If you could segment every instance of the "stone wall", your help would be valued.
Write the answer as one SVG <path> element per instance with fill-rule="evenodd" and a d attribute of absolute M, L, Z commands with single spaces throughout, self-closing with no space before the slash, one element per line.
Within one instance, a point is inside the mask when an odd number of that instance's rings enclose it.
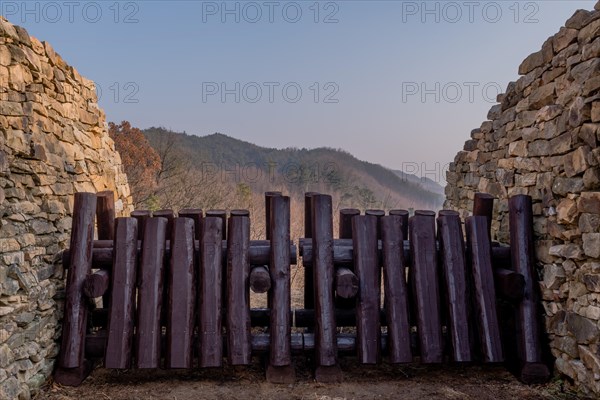
<path fill-rule="evenodd" d="M 117 212 L 129 210 L 131 202 L 126 177 L 122 171 L 120 158 L 107 132 L 104 113 L 98 107 L 94 83 L 82 77 L 57 54 L 50 45 L 29 36 L 24 29 L 12 25 L 0 16 L 0 300 L 0 399 L 25 398 L 50 375 L 58 351 L 59 321 L 61 317 L 64 291 L 63 271 L 57 260 L 62 249 L 68 247 L 74 192 L 112 190 L 118 195 Z"/>
<path fill-rule="evenodd" d="M 486 192 L 498 197 L 493 224 L 494 238 L 501 242 L 508 242 L 508 197 L 518 194 L 529 194 L 534 200 L 534 221 L 541 292 L 545 311 L 545 323 L 557 371 L 569 377 L 584 391 L 600 394 L 600 165 L 600 16 L 600 2 L 594 11 L 578 10 L 555 35 L 549 38 L 538 52 L 530 55 L 519 67 L 520 78 L 510 84 L 479 129 L 475 129 L 449 169 L 446 207 L 459 210 L 466 216 L 471 209 L 475 192 Z"/>

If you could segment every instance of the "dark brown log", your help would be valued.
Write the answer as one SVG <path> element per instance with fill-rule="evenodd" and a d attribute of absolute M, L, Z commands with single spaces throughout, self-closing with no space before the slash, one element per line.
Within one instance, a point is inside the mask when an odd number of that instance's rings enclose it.
<path fill-rule="evenodd" d="M 271 280 L 269 270 L 267 266 L 253 266 L 250 273 L 249 277 L 249 281 L 250 289 L 255 293 L 265 293 L 269 291 L 271 287 Z"/>
<path fill-rule="evenodd" d="M 163 284 L 163 296 L 161 314 L 161 326 L 166 326 L 168 317 L 169 287 L 167 283 L 170 268 L 169 261 L 171 257 L 171 254 L 165 254 L 165 262 L 166 264 L 164 269 Z M 153 217 L 157 218 L 159 217 L 166 218 L 168 222 L 166 230 L 166 237 L 169 242 L 171 240 L 174 220 L 176 216 L 175 212 L 170 209 L 166 210 L 161 210 L 153 212 Z"/>
<path fill-rule="evenodd" d="M 241 216 L 250 217 L 250 213 L 248 210 L 240 209 L 235 209 L 230 211 L 230 217 L 237 216 Z"/>
<path fill-rule="evenodd" d="M 250 218 L 246 215 L 234 216 L 229 219 L 228 251 L 227 264 L 227 291 L 228 295 L 227 304 L 227 344 L 229 365 L 249 365 L 251 361 L 251 346 L 250 297 L 248 283 L 250 266 L 248 260 L 248 254 L 250 234 Z"/>
<path fill-rule="evenodd" d="M 270 242 L 263 240 L 254 240 L 250 241 L 249 256 L 250 265 L 268 265 L 270 256 Z M 93 254 L 93 268 L 112 270 L 112 264 L 113 250 L 112 245 L 108 248 L 102 247 L 94 247 Z M 297 247 L 292 243 L 290 243 L 290 264 L 297 264 Z M 66 249 L 63 253 L 62 257 L 63 263 L 63 267 L 67 270 L 70 266 L 70 250 Z M 225 259 L 227 250 L 227 241 L 222 241 L 222 255 Z M 167 241 L 166 257 L 170 257 L 170 241 Z M 104 246 L 105 241 L 94 241 L 95 246 L 99 245 Z M 196 240 L 195 245 L 196 252 L 199 253 L 199 242 Z M 141 243 L 138 241 L 138 248 L 141 248 Z M 348 253 L 348 249 L 344 249 L 345 252 Z M 350 255 L 351 253 L 351 245 L 350 247 Z"/>
<path fill-rule="evenodd" d="M 496 292 L 499 296 L 506 300 L 517 302 L 523 300 L 525 289 L 525 280 L 523 275 L 514 271 L 502 268 L 495 268 L 493 272 Z"/>
<path fill-rule="evenodd" d="M 146 219 L 141 260 L 138 293 L 138 303 L 136 343 L 136 360 L 137 368 L 158 368 L 160 363 L 161 355 L 160 335 L 161 331 L 161 314 L 163 297 L 164 257 L 165 253 L 166 231 L 168 222 L 166 218 L 153 218 Z"/>
<path fill-rule="evenodd" d="M 358 285 L 353 295 L 347 292 L 354 284 L 353 279 L 356 279 L 356 286 L 358 283 L 358 279 L 348 274 L 347 271 L 354 272 L 354 266 L 350 263 L 336 268 L 336 291 L 335 304 L 336 308 L 347 309 L 354 309 L 356 302 L 354 298 L 358 292 Z M 348 239 L 352 239 L 352 218 L 357 215 L 360 215 L 360 211 L 356 209 L 341 209 L 339 215 L 339 238 Z M 350 297 L 343 298 L 346 295 L 350 295 Z M 338 283 L 342 284 L 337 288 Z"/>
<path fill-rule="evenodd" d="M 402 216 L 383 216 L 381 220 L 383 255 L 383 262 L 386 320 L 388 321 L 389 355 L 391 363 L 412 363 L 412 356 L 410 342 L 410 331 L 408 297 L 403 251 Z"/>
<path fill-rule="evenodd" d="M 312 209 L 312 196 L 320 194 L 317 192 L 306 192 L 304 198 L 304 234 L 306 238 L 311 239 L 312 237 L 312 225 L 313 219 L 312 214 L 313 216 Z"/>
<path fill-rule="evenodd" d="M 109 287 L 110 280 L 108 272 L 105 270 L 100 270 L 96 272 L 87 276 L 84 283 L 83 287 L 83 291 L 84 295 L 90 299 L 94 299 L 103 296 L 107 291 Z"/>
<path fill-rule="evenodd" d="M 354 272 L 347 268 L 343 267 L 335 268 L 335 291 L 337 296 L 343 299 L 353 299 L 357 296 L 359 288 L 359 281 Z"/>
<path fill-rule="evenodd" d="M 114 264 L 120 266 L 112 272 L 112 287 L 108 320 L 106 352 L 104 356 L 104 364 L 106 368 L 125 369 L 131 368 L 131 360 L 134 332 L 136 279 L 138 264 L 137 250 L 138 222 L 136 218 L 117 218 L 116 223 L 114 246 Z"/>
<path fill-rule="evenodd" d="M 494 246 L 494 243 L 492 243 L 492 260 L 494 268 L 499 268 L 512 269 L 511 251 L 510 247 L 506 246 Z"/>
<path fill-rule="evenodd" d="M 282 193 L 277 191 L 272 191 L 268 192 L 265 192 L 265 238 L 270 241 L 271 235 L 270 229 L 271 225 L 270 221 L 271 215 L 270 211 L 271 205 L 271 198 L 273 197 L 277 197 L 282 196 Z"/>
<path fill-rule="evenodd" d="M 148 218 L 152 217 L 152 212 L 147 210 L 136 210 L 130 213 L 131 217 L 135 218 L 138 222 L 137 227 L 138 225 L 138 237 L 140 241 L 141 239 L 142 241 L 145 230 L 145 223 Z M 112 256 L 111 254 L 110 258 L 112 261 Z M 96 242 L 94 246 L 96 249 Z"/>
<path fill-rule="evenodd" d="M 172 237 L 172 233 L 174 218 L 175 220 L 176 215 L 174 211 L 170 209 L 165 209 L 167 210 L 162 210 L 156 211 L 153 213 L 153 217 L 157 218 L 159 217 L 166 218 L 168 222 L 167 227 L 166 234 L 166 238 L 169 239 Z"/>
<path fill-rule="evenodd" d="M 352 218 L 357 215 L 360 215 L 360 210 L 356 209 L 341 209 L 339 216 L 339 239 L 352 239 Z"/>
<path fill-rule="evenodd" d="M 337 353 L 335 333 L 336 333 L 333 286 L 334 284 L 333 243 L 332 198 L 328 195 L 312 195 L 312 235 L 314 254 L 313 272 L 314 276 L 315 300 L 315 344 L 316 348 L 315 359 L 317 366 L 333 366 L 337 364 Z"/>
<path fill-rule="evenodd" d="M 420 216 L 435 217 L 436 213 L 434 211 L 428 210 L 416 210 L 414 213 L 415 216 Z M 435 226 L 435 223 L 434 224 Z"/>
<path fill-rule="evenodd" d="M 192 368 L 192 344 L 194 325 L 196 290 L 194 239 L 195 235 L 194 229 L 195 223 L 191 218 L 174 218 L 173 223 L 171 241 L 172 247 L 168 277 L 168 304 L 166 352 L 165 359 L 166 368 Z"/>
<path fill-rule="evenodd" d="M 356 308 L 357 317 L 357 336 L 358 340 L 357 351 L 359 361 L 363 364 L 374 364 L 380 361 L 381 355 L 379 343 L 381 334 L 380 325 L 380 320 L 376 314 L 380 307 L 380 270 L 377 253 L 377 216 L 355 216 L 352 220 L 353 241 L 355 256 L 354 264 L 357 276 L 360 282 Z"/>
<path fill-rule="evenodd" d="M 217 217 L 221 219 L 222 221 L 222 239 L 226 241 L 227 235 L 227 211 L 225 210 L 209 210 L 207 211 L 206 212 L 206 217 Z"/>
<path fill-rule="evenodd" d="M 222 363 L 223 353 L 222 354 L 223 342 L 221 333 L 222 327 L 222 255 L 221 246 L 223 223 L 223 219 L 219 217 L 212 217 L 208 215 L 203 221 L 201 243 L 199 280 L 198 311 L 199 346 L 198 353 L 200 357 L 200 367 L 220 367 Z"/>
<path fill-rule="evenodd" d="M 494 363 L 504 361 L 500 333 L 499 323 L 497 318 L 496 299 L 491 262 L 491 251 L 490 244 L 487 234 L 487 220 L 485 216 L 473 216 L 466 219 L 467 242 L 472 262 L 472 272 L 474 287 L 474 302 L 476 307 L 479 336 L 484 362 Z"/>
<path fill-rule="evenodd" d="M 222 238 L 224 242 L 227 238 L 227 211 L 219 209 L 217 210 L 208 210 L 206 213 L 206 217 L 216 217 L 222 219 Z M 222 269 L 221 274 L 222 280 L 226 279 L 227 271 L 227 257 L 225 252 L 222 256 Z M 226 310 L 226 306 L 225 302 L 227 298 L 227 287 L 224 283 L 221 288 L 222 293 L 221 296 L 221 301 L 223 302 L 221 305 L 223 310 Z"/>
<path fill-rule="evenodd" d="M 87 320 L 87 309 L 82 290 L 86 278 L 92 268 L 92 245 L 94 234 L 94 223 L 96 212 L 97 199 L 94 193 L 76 193 L 74 201 L 74 211 L 72 219 L 72 225 L 70 246 L 72 250 L 70 256 L 70 268 L 67 276 L 66 293 L 62 334 L 62 344 L 60 349 L 59 366 L 63 368 L 84 368 L 84 351 Z"/>
<path fill-rule="evenodd" d="M 95 249 L 106 248 L 110 248 L 112 249 L 114 245 L 114 240 L 110 239 L 112 240 L 94 240 L 93 243 L 93 248 Z"/>
<path fill-rule="evenodd" d="M 472 360 L 471 347 L 471 342 L 469 334 L 469 314 L 470 304 L 468 294 L 468 285 L 464 237 L 460 218 L 457 212 L 440 212 L 437 220 L 438 228 L 438 236 L 440 244 L 440 253 L 443 276 L 445 299 L 448 318 L 448 329 L 450 334 L 452 354 L 452 359 L 456 362 L 468 362 Z"/>
<path fill-rule="evenodd" d="M 314 276 L 312 264 L 303 260 L 304 276 L 304 307 L 307 309 L 314 309 L 315 305 Z M 304 221 L 305 237 L 310 240 L 312 237 L 312 225 L 313 221 L 312 202 L 312 196 L 320 194 L 316 192 L 306 192 L 304 199 Z"/>
<path fill-rule="evenodd" d="M 277 196 L 271 198 L 270 207 L 271 257 L 270 268 L 272 287 L 269 293 L 270 302 L 272 306 L 270 318 L 271 345 L 270 352 L 270 366 L 282 367 L 291 365 L 291 323 L 289 311 L 291 306 L 289 250 L 290 238 L 290 199 L 286 196 Z"/>
<path fill-rule="evenodd" d="M 203 209 L 184 209 L 180 210 L 178 214 L 180 218 L 190 218 L 194 220 L 194 224 L 195 238 L 196 240 L 200 240 L 201 232 L 201 226 L 203 218 Z"/>
<path fill-rule="evenodd" d="M 376 210 L 370 209 L 372 210 L 367 210 L 365 211 L 365 215 L 369 215 L 374 216 L 377 218 L 377 239 L 381 241 L 381 218 L 385 215 L 385 211 L 381 210 Z"/>
<path fill-rule="evenodd" d="M 446 216 L 451 217 L 459 217 L 460 219 L 460 213 L 454 210 L 440 210 L 438 213 L 438 217 L 442 217 Z"/>
<path fill-rule="evenodd" d="M 530 196 L 518 195 L 509 199 L 510 238 L 511 246 L 512 268 L 523 276 L 525 281 L 524 296 L 522 300 L 518 305 L 516 316 L 518 354 L 521 365 L 520 379 L 526 383 L 546 382 L 550 376 L 549 370 L 543 363 L 541 344 L 540 325 L 538 308 L 539 298 L 536 287 L 533 230 L 533 221 L 532 200 Z"/>
<path fill-rule="evenodd" d="M 408 239 L 409 217 L 409 211 L 407 210 L 390 210 L 389 215 L 396 216 L 400 216 L 402 220 L 402 230 L 403 238 Z"/>
<path fill-rule="evenodd" d="M 473 210 L 473 216 L 485 216 L 488 224 L 488 237 L 491 243 L 491 229 L 493 217 L 494 198 L 492 195 L 484 193 L 475 193 L 474 197 Z"/>
<path fill-rule="evenodd" d="M 411 277 L 416 310 L 416 319 L 419 335 L 421 359 L 422 363 L 442 363 L 443 347 L 440 314 L 439 281 L 437 270 L 437 264 L 435 234 L 435 212 L 415 211 L 415 215 L 410 220 L 410 241 L 413 264 Z"/>
<path fill-rule="evenodd" d="M 97 194 L 97 206 L 96 213 L 97 223 L 98 239 L 112 240 L 114 237 L 115 215 L 115 208 L 114 191 L 104 191 Z"/>

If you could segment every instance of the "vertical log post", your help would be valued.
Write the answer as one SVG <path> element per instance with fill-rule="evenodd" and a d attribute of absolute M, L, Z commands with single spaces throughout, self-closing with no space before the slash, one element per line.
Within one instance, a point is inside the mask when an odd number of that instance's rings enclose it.
<path fill-rule="evenodd" d="M 222 240 L 226 240 L 227 236 L 227 211 L 225 210 L 208 210 L 206 213 L 206 217 L 216 217 L 221 219 L 222 221 Z"/>
<path fill-rule="evenodd" d="M 222 367 L 223 348 L 222 337 L 222 242 L 223 218 L 207 216 L 203 221 L 201 243 L 199 280 L 198 311 L 199 352 L 200 367 Z"/>
<path fill-rule="evenodd" d="M 148 210 L 136 210 L 131 212 L 131 217 L 136 219 L 138 222 L 137 221 L 138 233 L 138 240 L 143 240 L 143 236 L 145 231 L 145 224 L 147 219 L 151 217 L 152 217 L 152 212 Z"/>
<path fill-rule="evenodd" d="M 115 222 L 115 208 L 114 191 L 104 191 L 97 194 L 97 201 L 96 218 L 97 224 L 98 240 L 113 240 L 114 236 Z M 110 289 L 103 295 L 103 305 L 105 309 L 109 306 L 110 294 Z"/>
<path fill-rule="evenodd" d="M 226 210 L 208 210 L 206 213 L 206 217 L 214 217 L 222 219 L 222 240 L 227 240 L 227 214 Z M 221 298 L 223 310 L 226 310 L 225 302 L 227 298 L 227 289 L 225 280 L 227 275 L 227 270 L 226 259 L 222 257 L 222 262 L 223 262 L 221 274 L 222 286 L 221 288 L 222 290 Z"/>
<path fill-rule="evenodd" d="M 361 215 L 359 209 L 342 209 L 339 213 L 339 239 L 352 239 L 352 218 L 357 215 Z M 353 309 L 356 304 L 356 300 L 353 298 L 345 298 L 336 292 L 335 303 L 336 308 L 343 309 Z M 354 267 L 352 264 L 348 264 L 341 267 L 337 267 L 335 275 L 344 274 L 352 280 L 352 276 L 348 275 L 347 272 L 354 272 Z"/>
<path fill-rule="evenodd" d="M 360 215 L 360 210 L 356 209 L 342 209 L 339 213 L 339 239 L 352 239 L 352 218 L 357 215 Z"/>
<path fill-rule="evenodd" d="M 168 314 L 169 291 L 169 287 L 166 283 L 168 279 L 170 272 L 170 262 L 168 258 L 165 258 L 165 264 L 163 280 L 163 305 L 161 313 L 161 326 L 166 326 L 168 317 L 167 312 Z M 166 239 L 170 241 L 172 237 L 172 233 L 174 220 L 176 216 L 175 212 L 169 208 L 165 210 L 161 210 L 153 212 L 153 217 L 157 218 L 161 217 L 167 219 L 166 233 Z"/>
<path fill-rule="evenodd" d="M 315 305 L 314 278 L 313 275 L 313 268 L 312 263 L 306 263 L 303 259 L 304 279 L 304 309 L 314 309 Z M 304 209 L 304 237 L 308 239 L 312 237 L 312 225 L 313 221 L 312 214 L 312 197 L 319 194 L 315 192 L 305 192 Z"/>
<path fill-rule="evenodd" d="M 161 315 L 163 296 L 163 285 L 165 260 L 166 234 L 168 220 L 164 218 L 150 218 L 146 220 L 143 240 L 138 291 L 138 307 L 136 339 L 136 360 L 138 368 L 158 368 L 160 363 L 161 355 Z"/>
<path fill-rule="evenodd" d="M 473 216 L 482 216 L 486 217 L 488 229 L 488 237 L 491 244 L 491 229 L 493 217 L 494 198 L 492 195 L 485 193 L 475 193 L 474 197 L 473 210 Z"/>
<path fill-rule="evenodd" d="M 171 252 L 168 284 L 167 331 L 166 353 L 165 358 L 166 368 L 192 368 L 193 333 L 195 323 L 194 317 L 196 294 L 194 231 L 194 220 L 187 218 L 174 218 L 171 237 Z"/>
<path fill-rule="evenodd" d="M 516 316 L 518 352 L 520 363 L 520 379 L 526 383 L 535 383 L 548 381 L 550 374 L 548 368 L 542 361 L 542 356 L 539 314 L 538 309 L 538 295 L 536 288 L 534 249 L 532 200 L 530 196 L 522 195 L 516 195 L 509 200 L 509 210 L 511 253 L 512 265 L 515 271 L 523 275 L 525 282 L 525 288 L 523 300 L 518 305 Z"/>
<path fill-rule="evenodd" d="M 333 242 L 332 198 L 328 195 L 312 195 L 312 235 L 313 263 L 313 273 L 315 293 L 315 359 L 316 363 L 315 378 L 318 382 L 341 382 L 342 374 L 337 362 L 337 344 L 333 287 L 334 283 Z"/>
<path fill-rule="evenodd" d="M 113 240 L 114 236 L 115 218 L 115 207 L 114 192 L 110 191 L 104 191 L 97 194 L 97 207 L 96 212 L 98 236 L 98 240 Z"/>
<path fill-rule="evenodd" d="M 250 266 L 248 259 L 248 253 L 250 237 L 250 220 L 248 215 L 235 215 L 232 211 L 232 216 L 229 220 L 227 258 L 227 291 L 228 295 L 227 304 L 227 349 L 229 365 L 249 365 L 251 361 L 251 335 L 249 279 Z"/>
<path fill-rule="evenodd" d="M 265 236 L 266 240 L 270 240 L 272 235 L 271 230 L 271 198 L 278 197 L 282 196 L 282 193 L 277 191 L 271 191 L 269 192 L 265 192 Z M 271 296 L 267 296 L 267 304 L 268 308 L 271 308 Z"/>
<path fill-rule="evenodd" d="M 271 226 L 270 220 L 271 218 L 270 208 L 271 210 L 271 198 L 276 197 L 282 196 L 282 192 L 274 191 L 265 192 L 265 236 L 266 240 L 270 240 L 271 236 L 270 228 Z"/>
<path fill-rule="evenodd" d="M 412 276 L 414 268 L 412 268 L 412 261 L 410 258 L 410 252 L 405 253 L 406 260 L 408 266 L 407 273 L 407 291 L 408 297 L 409 317 L 409 321 L 411 326 L 416 326 L 416 307 L 414 303 L 415 301 L 414 291 L 413 282 Z M 408 210 L 398 209 L 400 210 L 390 210 L 389 215 L 393 216 L 397 216 L 401 218 L 402 224 L 402 232 L 404 240 L 407 241 L 409 238 L 409 220 L 410 214 Z M 406 257 L 407 253 L 409 257 Z"/>
<path fill-rule="evenodd" d="M 153 213 L 153 217 L 157 218 L 159 217 L 166 218 L 168 222 L 167 224 L 166 233 L 166 237 L 169 241 L 170 240 L 172 236 L 172 232 L 174 220 L 176 216 L 175 212 L 170 209 L 166 209 L 168 210 L 162 210 L 156 211 Z"/>
<path fill-rule="evenodd" d="M 352 217 L 352 222 L 354 257 L 354 266 L 360 283 L 356 309 L 357 339 L 357 353 L 360 364 L 375 364 L 379 362 L 381 357 L 380 344 L 381 333 L 379 313 L 381 297 L 380 288 L 380 269 L 378 261 L 377 222 L 377 217 L 367 215 Z"/>
<path fill-rule="evenodd" d="M 119 267 L 113 269 L 111 274 L 112 290 L 110 297 L 110 305 L 108 317 L 107 341 L 104 364 L 106 368 L 123 369 L 131 369 L 131 360 L 134 332 L 136 281 L 138 262 L 137 250 L 138 236 L 138 221 L 134 218 L 117 218 L 116 223 L 113 257 L 113 264 Z"/>
<path fill-rule="evenodd" d="M 410 343 L 410 331 L 408 297 L 405 269 L 402 224 L 402 216 L 383 216 L 381 222 L 385 300 L 385 308 L 388 331 L 388 351 L 391 363 L 412 363 L 412 355 Z"/>
<path fill-rule="evenodd" d="M 472 274 L 474 286 L 474 301 L 477 312 L 477 317 L 479 336 L 484 362 L 495 363 L 504 361 L 500 333 L 500 329 L 496 309 L 496 297 L 493 274 L 491 263 L 491 248 L 487 233 L 487 220 L 485 216 L 473 216 L 466 219 L 467 241 L 472 263 Z"/>
<path fill-rule="evenodd" d="M 369 215 L 374 216 L 377 218 L 377 239 L 381 241 L 381 219 L 384 215 L 385 217 L 385 212 L 382 210 L 378 210 L 370 209 L 372 210 L 367 210 L 365 211 L 365 215 Z"/>
<path fill-rule="evenodd" d="M 440 211 L 437 221 L 438 227 L 438 235 L 440 246 L 440 253 L 443 276 L 445 300 L 448 316 L 448 330 L 450 335 L 452 358 L 455 362 L 468 362 L 472 360 L 469 332 L 469 309 L 468 286 L 464 238 L 460 218 L 457 212 Z"/>
<path fill-rule="evenodd" d="M 272 285 L 269 295 L 271 307 L 270 318 L 270 332 L 271 336 L 269 364 L 267 368 L 267 379 L 272 383 L 293 383 L 295 379 L 295 372 L 291 362 L 291 320 L 290 316 L 291 300 L 290 259 L 290 197 L 276 196 L 270 200 L 270 222 L 271 242 L 270 269 Z"/>
<path fill-rule="evenodd" d="M 72 385 L 79 385 L 90 371 L 92 365 L 84 360 L 84 352 L 87 321 L 87 310 L 82 288 L 87 275 L 90 273 L 92 264 L 92 251 L 94 236 L 94 222 L 96 213 L 97 197 L 92 193 L 75 193 L 70 246 L 70 266 L 66 286 L 66 295 L 62 333 L 62 341 L 59 359 L 59 367 L 55 374 L 55 379 L 59 382 Z"/>
<path fill-rule="evenodd" d="M 402 222 L 402 229 L 403 239 L 404 237 L 407 241 L 409 237 L 408 227 L 409 229 L 409 211 L 407 210 L 390 210 L 389 215 L 402 217 L 401 218 Z"/>
<path fill-rule="evenodd" d="M 410 220 L 410 238 L 411 256 L 413 263 L 413 272 L 411 276 L 415 299 L 417 322 L 421 360 L 424 364 L 433 363 L 441 363 L 443 354 L 442 330 L 440 316 L 439 282 L 437 268 L 437 254 L 435 236 L 435 213 L 428 211 L 416 211 L 414 216 Z"/>
<path fill-rule="evenodd" d="M 201 234 L 201 227 L 203 216 L 203 209 L 184 209 L 180 210 L 178 214 L 180 218 L 189 218 L 193 220 L 194 224 L 195 240 L 200 240 Z"/>
<path fill-rule="evenodd" d="M 230 216 L 232 217 L 236 216 L 241 217 L 250 217 L 250 213 L 249 210 L 241 209 L 235 209 L 230 211 Z"/>

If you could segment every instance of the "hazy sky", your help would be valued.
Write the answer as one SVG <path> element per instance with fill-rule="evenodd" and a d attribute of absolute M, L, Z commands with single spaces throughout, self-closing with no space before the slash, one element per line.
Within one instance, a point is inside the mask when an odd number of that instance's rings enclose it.
<path fill-rule="evenodd" d="M 450 162 L 474 128 L 479 127 L 496 98 L 517 75 L 518 66 L 528 54 L 539 50 L 545 39 L 555 33 L 578 8 L 593 9 L 595 1 L 313 1 L 215 1 L 0 1 L 0 13 L 41 40 L 49 41 L 65 60 L 100 86 L 101 100 L 109 121 L 128 120 L 138 127 L 162 126 L 191 134 L 204 135 L 219 132 L 268 147 L 340 147 L 363 159 L 393 168 L 435 170 Z"/>

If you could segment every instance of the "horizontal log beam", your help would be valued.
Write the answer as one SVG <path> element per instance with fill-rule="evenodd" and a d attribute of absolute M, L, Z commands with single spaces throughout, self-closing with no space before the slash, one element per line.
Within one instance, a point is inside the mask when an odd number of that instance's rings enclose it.
<path fill-rule="evenodd" d="M 333 252 L 334 265 L 345 265 L 352 264 L 354 259 L 352 239 L 334 239 Z M 499 246 L 492 246 L 492 259 L 495 265 L 510 268 L 510 247 Z M 302 259 L 304 264 L 312 264 L 312 239 L 301 238 L 299 241 L 299 255 Z M 404 259 L 406 263 L 411 264 L 412 262 L 410 252 L 410 243 L 407 239 L 403 241 L 404 255 Z M 378 241 L 379 262 L 383 262 L 382 242 Z M 436 242 L 436 247 L 439 251 L 439 243 Z"/>
<path fill-rule="evenodd" d="M 112 269 L 113 255 L 113 242 L 104 240 L 94 240 L 93 252 L 92 267 L 98 269 Z M 252 240 L 250 243 L 248 258 L 251 265 L 269 265 L 270 246 L 270 241 L 262 240 Z M 296 246 L 292 243 L 290 246 L 290 264 L 294 266 L 297 262 L 297 255 Z M 66 249 L 62 255 L 63 266 L 68 269 L 70 265 L 70 249 Z M 223 259 L 226 260 L 227 248 L 227 241 L 222 241 L 222 251 Z M 166 240 L 166 252 L 165 257 L 170 258 L 170 240 Z M 199 243 L 196 239 L 195 246 L 196 256 L 199 257 Z M 138 241 L 138 253 L 140 252 L 141 246 L 141 242 Z"/>
<path fill-rule="evenodd" d="M 87 276 L 84 282 L 83 291 L 84 295 L 90 299 L 94 299 L 103 296 L 108 290 L 110 281 L 108 272 L 104 270 L 101 270 Z"/>
<path fill-rule="evenodd" d="M 335 291 L 337 295 L 342 298 L 347 299 L 355 298 L 358 292 L 359 286 L 359 281 L 354 272 L 349 269 L 344 267 L 340 267 L 335 270 Z"/>
<path fill-rule="evenodd" d="M 295 309 L 290 311 L 290 318 L 294 322 L 293 327 L 310 328 L 314 327 L 315 311 L 311 309 Z M 336 326 L 341 327 L 352 327 L 356 326 L 356 319 L 355 310 L 340 309 L 336 309 L 335 314 Z M 268 327 L 270 322 L 270 309 L 266 308 L 256 308 L 250 310 L 252 327 Z M 91 320 L 94 327 L 102 327 L 106 326 L 107 316 L 107 309 L 96 309 L 92 311 L 92 316 Z M 385 312 L 382 308 L 380 311 L 380 320 L 382 326 L 387 326 Z"/>
<path fill-rule="evenodd" d="M 505 300 L 518 301 L 522 300 L 525 292 L 525 279 L 523 275 L 514 271 L 502 268 L 496 268 L 493 270 L 495 286 L 498 296 L 504 298 Z"/>
<path fill-rule="evenodd" d="M 269 270 L 267 266 L 254 266 L 251 270 L 249 277 L 249 281 L 250 289 L 255 293 L 266 293 L 271 287 L 271 279 Z"/>
<path fill-rule="evenodd" d="M 86 336 L 86 342 L 85 353 L 88 358 L 93 359 L 103 358 L 106 344 L 106 331 L 103 330 Z M 312 333 L 291 333 L 291 349 L 294 354 L 298 354 L 315 350 L 315 335 Z M 264 354 L 269 352 L 270 344 L 270 334 L 267 333 L 253 334 L 251 340 L 252 354 Z M 340 353 L 350 354 L 356 352 L 356 336 L 352 334 L 338 334 L 336 336 L 337 348 Z M 380 346 L 383 352 L 387 351 L 388 343 L 387 334 L 383 333 L 381 336 Z M 224 340 L 223 352 L 226 354 L 227 350 L 226 340 Z M 163 335 L 162 341 L 166 341 L 166 335 Z M 197 340 L 196 334 L 193 340 Z"/>

